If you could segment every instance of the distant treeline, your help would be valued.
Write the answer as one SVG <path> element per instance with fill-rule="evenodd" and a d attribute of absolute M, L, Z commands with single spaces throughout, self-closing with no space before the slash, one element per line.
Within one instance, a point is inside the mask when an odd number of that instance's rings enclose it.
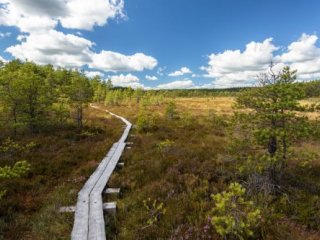
<path fill-rule="evenodd" d="M 176 89 L 156 90 L 145 90 L 146 92 L 150 92 L 155 95 L 160 94 L 166 97 L 200 97 L 221 96 L 230 96 L 241 91 L 245 89 L 249 89 L 249 87 L 236 87 L 234 88 L 213 89 Z M 119 89 L 124 90 L 128 88 L 117 87 L 112 88 L 115 90 Z"/>
<path fill-rule="evenodd" d="M 28 129 L 32 132 L 36 132 L 42 127 L 52 124 L 58 124 L 62 125 L 70 120 L 74 120 L 80 130 L 82 128 L 83 114 L 83 109 L 91 102 L 97 102 L 108 105 L 116 105 L 132 103 L 141 103 L 160 104 L 168 98 L 183 97 L 203 97 L 226 96 L 235 96 L 246 88 L 210 89 L 161 90 L 149 90 L 115 87 L 112 86 L 112 82 L 103 80 L 99 76 L 89 79 L 83 72 L 76 70 L 69 70 L 62 68 L 55 68 L 51 65 L 38 65 L 30 61 L 23 62 L 19 60 L 13 60 L 5 64 L 0 62 L 0 127 L 13 130 L 14 134 L 20 129 Z M 304 83 L 296 83 L 304 89 L 307 97 L 316 97 L 320 96 L 320 81 L 313 81 Z"/>
<path fill-rule="evenodd" d="M 254 87 L 239 87 L 235 88 L 213 89 L 183 89 L 161 90 L 149 90 L 137 89 L 118 87 L 113 87 L 107 94 L 105 101 L 106 104 L 118 104 L 124 101 L 125 102 L 135 100 L 139 101 L 140 99 L 149 98 L 158 98 L 159 100 L 167 98 L 186 97 L 206 97 L 229 96 L 236 96 L 242 91 L 250 89 Z M 318 80 L 308 82 L 299 82 L 295 83 L 303 89 L 306 97 L 320 97 L 320 81 Z"/>
<path fill-rule="evenodd" d="M 320 80 L 315 80 L 313 81 L 301 83 L 298 83 L 304 90 L 306 97 L 320 97 Z"/>

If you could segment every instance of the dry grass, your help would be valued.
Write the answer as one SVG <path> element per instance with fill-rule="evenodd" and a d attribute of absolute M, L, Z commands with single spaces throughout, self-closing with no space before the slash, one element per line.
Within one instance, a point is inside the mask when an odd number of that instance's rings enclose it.
<path fill-rule="evenodd" d="M 188 111 L 195 115 L 207 115 L 208 111 L 213 110 L 216 114 L 229 116 L 233 114 L 234 111 L 235 97 L 215 97 L 207 98 L 195 97 L 193 98 L 175 98 L 175 102 L 179 108 L 183 111 Z M 299 101 L 301 105 L 305 106 L 320 102 L 320 98 L 310 98 Z M 314 120 L 320 117 L 320 112 L 305 112 L 303 115 L 307 116 L 310 120 Z"/>
<path fill-rule="evenodd" d="M 8 190 L 7 194 L 1 202 L 0 211 L 0 239 L 44 239 L 69 239 L 73 221 L 73 214 L 61 214 L 57 211 L 60 206 L 75 205 L 78 192 L 81 188 L 86 180 L 91 174 L 108 151 L 111 146 L 118 138 L 121 134 L 122 128 L 121 124 L 118 120 L 96 110 L 88 109 L 85 114 L 86 123 L 86 127 L 84 131 L 93 133 L 93 135 L 82 135 L 72 126 L 32 136 L 19 136 L 19 142 L 28 142 L 32 141 L 37 144 L 37 148 L 33 151 L 25 156 L 32 166 L 30 174 L 25 178 L 8 181 L 5 186 Z"/>
<path fill-rule="evenodd" d="M 228 138 L 218 120 L 213 122 L 208 113 L 213 111 L 225 121 L 233 112 L 234 97 L 216 97 L 212 98 L 175 98 L 174 102 L 176 103 L 180 118 L 171 121 L 165 118 L 165 111 L 166 105 L 148 106 L 146 111 L 157 116 L 158 129 L 145 132 L 139 132 L 133 128 L 134 137 L 130 137 L 129 141 L 134 143 L 132 149 L 125 151 L 123 158 L 126 166 L 111 177 L 110 187 L 121 187 L 122 195 L 117 201 L 119 209 L 114 225 L 110 224 L 108 230 L 116 235 L 109 239 L 125 240 L 134 239 L 221 239 L 212 231 L 203 238 L 198 235 L 202 236 L 208 213 L 213 205 L 210 195 L 221 191 L 224 187 L 225 182 L 230 181 L 235 178 L 235 173 L 227 169 L 225 160 L 228 155 Z M 300 225 L 293 220 L 289 220 L 290 224 L 283 228 L 275 223 L 270 227 L 285 235 L 278 236 L 278 239 L 316 239 L 320 237 L 320 232 L 312 231 L 308 229 L 292 231 L 290 223 Z M 167 211 L 165 215 L 160 217 L 158 222 L 151 226 L 147 226 L 148 212 L 143 205 L 143 200 L 150 198 L 163 203 Z M 139 104 L 132 104 L 128 106 L 120 106 L 106 107 L 111 111 L 126 117 L 135 123 L 140 109 Z M 295 149 L 319 153 L 319 142 L 303 142 Z M 173 146 L 165 152 L 159 151 L 158 144 L 167 139 L 173 142 Z M 305 178 L 300 176 L 302 181 L 313 182 L 319 181 L 319 177 Z M 191 116 L 187 122 L 184 116 L 187 111 Z M 296 173 L 304 176 L 308 175 L 307 171 Z M 272 232 L 267 239 L 274 239 Z"/>
<path fill-rule="evenodd" d="M 313 104 L 318 104 L 320 103 L 320 99 L 318 98 L 310 98 L 302 100 L 301 99 L 300 104 L 303 106 L 309 106 Z M 310 120 L 315 120 L 320 117 L 320 113 L 318 112 L 306 112 L 305 116 L 306 115 Z"/>
<path fill-rule="evenodd" d="M 213 111 L 224 120 L 233 114 L 234 97 L 215 97 L 211 98 L 174 98 L 180 118 L 169 120 L 165 118 L 165 111 L 166 105 L 153 105 L 146 106 L 146 111 L 156 115 L 157 129 L 145 132 L 139 132 L 133 128 L 134 137 L 129 137 L 128 141 L 133 142 L 132 149 L 125 151 L 123 158 L 125 166 L 122 170 L 114 173 L 109 184 L 110 187 L 121 187 L 123 193 L 117 201 L 119 209 L 116 218 L 107 225 L 107 231 L 115 235 L 112 239 L 168 239 L 178 232 L 178 236 L 185 236 L 197 239 L 207 224 L 206 220 L 208 212 L 212 207 L 211 194 L 219 192 L 224 188 L 224 181 L 231 181 L 234 177 L 234 173 L 226 171 L 224 159 L 227 154 L 228 139 L 219 121 L 212 122 L 208 113 Z M 146 223 L 150 213 L 143 207 L 143 200 L 150 198 L 162 203 L 167 211 L 153 226 L 148 227 Z M 118 106 L 108 107 L 109 110 L 126 117 L 135 124 L 141 107 L 138 103 L 129 106 Z M 290 225 L 286 231 L 287 235 L 296 239 L 302 238 L 307 239 L 314 239 L 320 236 L 319 232 L 305 230 L 290 233 Z M 298 150 L 319 153 L 319 142 L 303 142 L 295 149 Z M 173 142 L 173 146 L 165 151 L 159 150 L 159 144 L 167 139 Z M 92 169 L 96 164 L 96 160 L 92 159 L 86 163 Z M 302 181 L 311 182 L 316 180 L 310 177 L 301 177 Z M 302 104 L 314 103 L 314 99 L 302 100 Z M 314 113 L 307 113 L 309 118 L 315 119 L 318 115 Z M 219 239 L 211 228 L 211 239 Z M 190 114 L 190 119 L 186 120 L 184 116 L 186 112 Z M 54 228 L 61 230 L 57 220 Z M 115 200 L 105 196 L 105 201 Z M 67 233 L 66 229 L 62 228 L 64 237 Z M 76 170 L 77 176 L 81 176 L 80 172 Z"/>
<path fill-rule="evenodd" d="M 233 97 L 220 97 L 202 98 L 198 97 L 200 98 L 177 98 L 176 97 L 175 102 L 179 108 L 184 111 L 189 111 L 196 115 L 198 114 L 203 115 L 203 114 L 207 114 L 209 110 L 214 110 L 217 114 L 224 115 L 224 114 L 229 115 L 233 113 L 233 106 L 235 102 L 235 98 Z"/>
<path fill-rule="evenodd" d="M 165 104 L 161 105 L 147 106 L 146 111 L 155 115 L 158 128 L 152 131 L 142 132 L 133 129 L 132 133 L 135 137 L 130 136 L 128 140 L 134 143 L 131 149 L 125 151 L 123 158 L 125 165 L 123 169 L 114 173 L 109 184 L 110 187 L 121 187 L 123 193 L 117 201 L 119 209 L 116 219 L 108 224 L 107 231 L 114 233 L 114 238 L 110 235 L 110 239 L 126 240 L 135 239 L 168 239 L 176 234 L 180 237 L 184 236 L 190 239 L 210 239 L 197 237 L 207 225 L 207 215 L 213 204 L 210 195 L 219 192 L 225 188 L 225 182 L 231 181 L 235 177 L 234 173 L 226 170 L 225 157 L 228 153 L 227 144 L 229 140 L 224 131 L 223 121 L 233 114 L 234 97 L 213 97 L 211 98 L 174 98 L 180 118 L 169 120 L 165 118 Z M 34 167 L 27 181 L 23 179 L 13 182 L 16 186 L 9 191 L 7 204 L 0 207 L 0 215 L 7 214 L 4 222 L 0 222 L 0 233 L 7 239 L 69 239 L 73 221 L 73 214 L 57 214 L 57 207 L 64 205 L 71 205 L 75 203 L 77 192 L 122 131 L 122 123 L 99 111 L 91 110 L 87 112 L 87 120 L 86 125 L 103 129 L 101 133 L 92 137 L 79 138 L 73 131 L 58 131 L 54 134 L 50 133 L 23 139 L 24 142 L 33 141 L 41 143 L 39 148 L 28 159 Z M 164 203 L 167 213 L 159 218 L 156 224 L 150 227 L 146 226 L 149 212 L 144 208 L 143 201 L 149 197 Z M 128 118 L 135 125 L 140 109 L 139 103 L 130 105 L 106 107 L 111 111 Z M 319 142 L 303 142 L 295 149 L 319 153 Z M 301 239 L 318 239 L 320 233 L 311 233 L 307 229 L 300 235 Z M 167 139 L 171 140 L 174 144 L 164 151 L 159 149 L 159 144 Z M 212 120 L 209 116 L 210 111 L 215 112 L 221 119 Z M 304 104 L 314 103 L 315 99 L 300 101 Z M 219 239 L 211 228 L 212 239 Z M 307 113 L 313 119 L 318 115 L 314 113 Z M 105 201 L 114 200 L 106 197 Z M 297 230 L 297 236 L 302 232 Z"/>

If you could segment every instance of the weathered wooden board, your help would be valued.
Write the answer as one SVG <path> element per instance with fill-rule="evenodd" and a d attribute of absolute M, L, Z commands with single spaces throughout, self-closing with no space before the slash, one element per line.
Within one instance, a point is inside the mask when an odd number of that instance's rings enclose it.
<path fill-rule="evenodd" d="M 130 122 L 124 118 L 115 114 L 105 110 L 106 112 L 123 121 L 126 125 L 124 132 L 117 143 L 114 143 L 107 155 L 102 161 L 94 172 L 87 181 L 84 186 L 78 194 L 78 198 L 76 206 L 74 224 L 71 236 L 72 240 L 87 240 L 89 239 L 102 240 L 106 239 L 104 218 L 103 211 L 107 206 L 103 204 L 102 195 L 104 189 L 110 177 L 117 165 L 126 145 L 125 142 L 132 126 Z M 110 203 L 108 206 L 111 209 L 116 208 Z M 96 109 L 101 110 L 100 108 L 93 105 L 89 105 Z"/>
<path fill-rule="evenodd" d="M 120 192 L 120 188 L 106 188 L 104 191 L 105 194 L 119 194 Z"/>
<path fill-rule="evenodd" d="M 90 195 L 96 183 L 105 170 L 115 151 L 117 147 L 118 143 L 114 143 L 107 155 L 102 161 L 94 172 L 87 181 L 84 186 L 78 194 L 78 198 L 76 206 L 75 218 L 72 232 L 71 237 L 72 239 L 77 240 L 88 239 L 89 214 L 90 208 L 89 210 Z"/>
<path fill-rule="evenodd" d="M 68 206 L 64 207 L 60 207 L 59 210 L 60 213 L 68 213 L 75 212 L 76 207 L 74 206 Z"/>

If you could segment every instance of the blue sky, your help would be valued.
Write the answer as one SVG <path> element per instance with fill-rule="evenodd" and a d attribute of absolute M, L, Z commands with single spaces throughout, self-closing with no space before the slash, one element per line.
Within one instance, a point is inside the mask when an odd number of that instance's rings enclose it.
<path fill-rule="evenodd" d="M 271 60 L 275 62 L 278 69 L 286 64 L 298 70 L 300 80 L 320 79 L 320 51 L 318 40 L 318 34 L 320 30 L 320 2 L 315 0 L 304 1 L 300 0 L 263 1 L 259 0 L 93 0 L 32 0 L 33 4 L 26 4 L 24 0 L 0 0 L 0 58 L 6 60 L 14 58 L 29 59 L 41 64 L 49 63 L 70 68 L 74 67 L 84 69 L 89 77 L 99 73 L 104 79 L 111 78 L 115 85 L 150 88 L 205 88 L 243 86 L 252 85 L 258 73 L 265 72 Z"/>

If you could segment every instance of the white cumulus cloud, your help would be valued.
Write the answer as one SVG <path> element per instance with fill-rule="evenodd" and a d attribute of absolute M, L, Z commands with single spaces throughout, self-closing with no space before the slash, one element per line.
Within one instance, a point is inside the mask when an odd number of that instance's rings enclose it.
<path fill-rule="evenodd" d="M 0 57 L 0 61 L 5 62 L 7 62 L 6 58 L 5 60 L 1 55 Z"/>
<path fill-rule="evenodd" d="M 159 79 L 155 76 L 146 75 L 145 77 L 147 80 L 154 81 L 158 80 Z"/>
<path fill-rule="evenodd" d="M 49 30 L 51 31 L 40 33 L 30 33 L 30 35 L 26 37 L 24 41 L 19 44 L 10 47 L 5 50 L 10 53 L 15 57 L 22 59 L 26 59 L 34 61 L 40 64 L 52 64 L 56 66 L 69 67 L 80 67 L 86 64 L 91 61 L 92 53 L 90 49 L 94 44 L 94 43 L 84 38 L 71 34 L 65 34 L 61 32 L 54 30 Z"/>
<path fill-rule="evenodd" d="M 168 74 L 169 76 L 173 76 L 173 77 L 177 76 L 181 76 L 187 74 L 191 74 L 192 72 L 189 68 L 185 67 L 182 67 L 182 68 L 174 72 Z"/>
<path fill-rule="evenodd" d="M 140 79 L 136 76 L 131 74 L 125 74 L 127 75 L 122 74 L 118 75 L 109 76 L 109 80 L 110 78 L 114 86 L 128 87 L 137 88 L 144 88 L 144 85 L 139 82 Z"/>
<path fill-rule="evenodd" d="M 11 36 L 11 32 L 0 32 L 0 39 L 7 38 L 5 37 L 10 37 Z"/>
<path fill-rule="evenodd" d="M 227 50 L 221 53 L 209 55 L 209 59 L 208 66 L 201 68 L 207 72 L 206 77 L 215 78 L 214 85 L 217 87 L 233 87 L 239 86 L 250 85 L 252 82 L 260 72 L 265 71 L 272 60 L 274 60 L 273 53 L 279 48 L 272 44 L 272 38 L 268 38 L 262 42 L 251 42 L 247 44 L 245 49 L 242 53 L 240 50 Z"/>
<path fill-rule="evenodd" d="M 115 72 L 122 71 L 142 71 L 145 69 L 153 69 L 157 64 L 157 59 L 142 53 L 137 53 L 130 56 L 124 55 L 120 53 L 102 50 L 99 54 L 92 49 L 95 43 L 83 37 L 72 34 L 68 34 L 56 29 L 59 22 L 63 28 L 81 29 L 90 30 L 95 26 L 102 26 L 106 24 L 108 20 L 120 17 L 125 17 L 123 12 L 124 4 L 124 0 L 89 0 L 35 0 L 31 2 L 24 0 L 0 0 L 0 25 L 17 27 L 21 33 L 16 37 L 20 43 L 9 47 L 6 49 L 12 56 L 23 60 L 28 59 L 40 64 L 53 64 L 54 66 L 71 67 L 80 67 L 87 65 L 98 70 Z M 0 35 L 0 39 L 4 36 Z"/>
<path fill-rule="evenodd" d="M 157 61 L 155 58 L 146 55 L 142 53 L 137 53 L 133 55 L 129 55 L 129 56 L 114 52 L 108 51 L 100 51 L 102 52 L 93 54 L 92 61 L 89 65 L 90 67 L 99 69 L 105 71 L 112 71 L 116 72 L 121 71 L 142 71 L 145 69 L 152 69 L 157 66 Z"/>
<path fill-rule="evenodd" d="M 309 79 L 320 78 L 320 48 L 316 45 L 318 40 L 318 36 L 312 35 L 303 34 L 297 41 L 293 42 L 288 46 L 287 51 L 279 57 L 284 64 L 290 65 L 291 68 L 298 70 L 298 78 L 305 80 Z"/>
<path fill-rule="evenodd" d="M 186 80 L 180 80 L 167 83 L 158 85 L 156 88 L 159 89 L 187 89 L 194 88 L 195 86 L 195 84 L 191 81 L 193 80 L 184 79 Z"/>
<path fill-rule="evenodd" d="M 239 50 L 227 50 L 221 53 L 209 55 L 208 66 L 200 68 L 207 72 L 205 76 L 213 79 L 212 86 L 219 88 L 228 87 L 250 86 L 254 84 L 259 73 L 265 72 L 268 68 L 271 61 L 275 62 L 275 72 L 280 71 L 281 68 L 286 65 L 298 71 L 298 80 L 307 80 L 320 78 L 320 49 L 317 45 L 318 39 L 318 35 L 311 35 L 303 34 L 298 40 L 291 43 L 285 48 L 281 54 L 276 54 L 280 48 L 276 46 L 272 43 L 272 38 L 268 38 L 262 42 L 252 42 L 248 44 L 243 52 Z"/>
<path fill-rule="evenodd" d="M 104 77 L 104 73 L 103 73 L 99 71 L 85 71 L 84 74 L 89 78 L 93 78 L 97 76 L 102 77 Z"/>
<path fill-rule="evenodd" d="M 31 2 L 24 0 L 0 0 L 1 7 L 0 10 L 0 24 L 8 26 L 16 26 L 25 32 L 36 31 L 55 27 L 59 20 L 61 24 L 64 28 L 91 30 L 94 26 L 102 26 L 106 24 L 108 20 L 118 17 L 124 18 L 125 16 L 123 12 L 124 4 L 123 0 L 56 0 L 34 0 Z"/>
<path fill-rule="evenodd" d="M 123 0 L 89 0 L 91 1 L 85 0 L 67 0 L 66 3 L 67 11 L 70 13 L 66 16 L 59 18 L 63 27 L 67 28 L 78 29 L 82 29 L 91 30 L 95 25 L 102 26 L 106 24 L 108 19 L 112 19 L 118 16 L 122 18 L 125 17 L 123 12 L 124 4 Z"/>

